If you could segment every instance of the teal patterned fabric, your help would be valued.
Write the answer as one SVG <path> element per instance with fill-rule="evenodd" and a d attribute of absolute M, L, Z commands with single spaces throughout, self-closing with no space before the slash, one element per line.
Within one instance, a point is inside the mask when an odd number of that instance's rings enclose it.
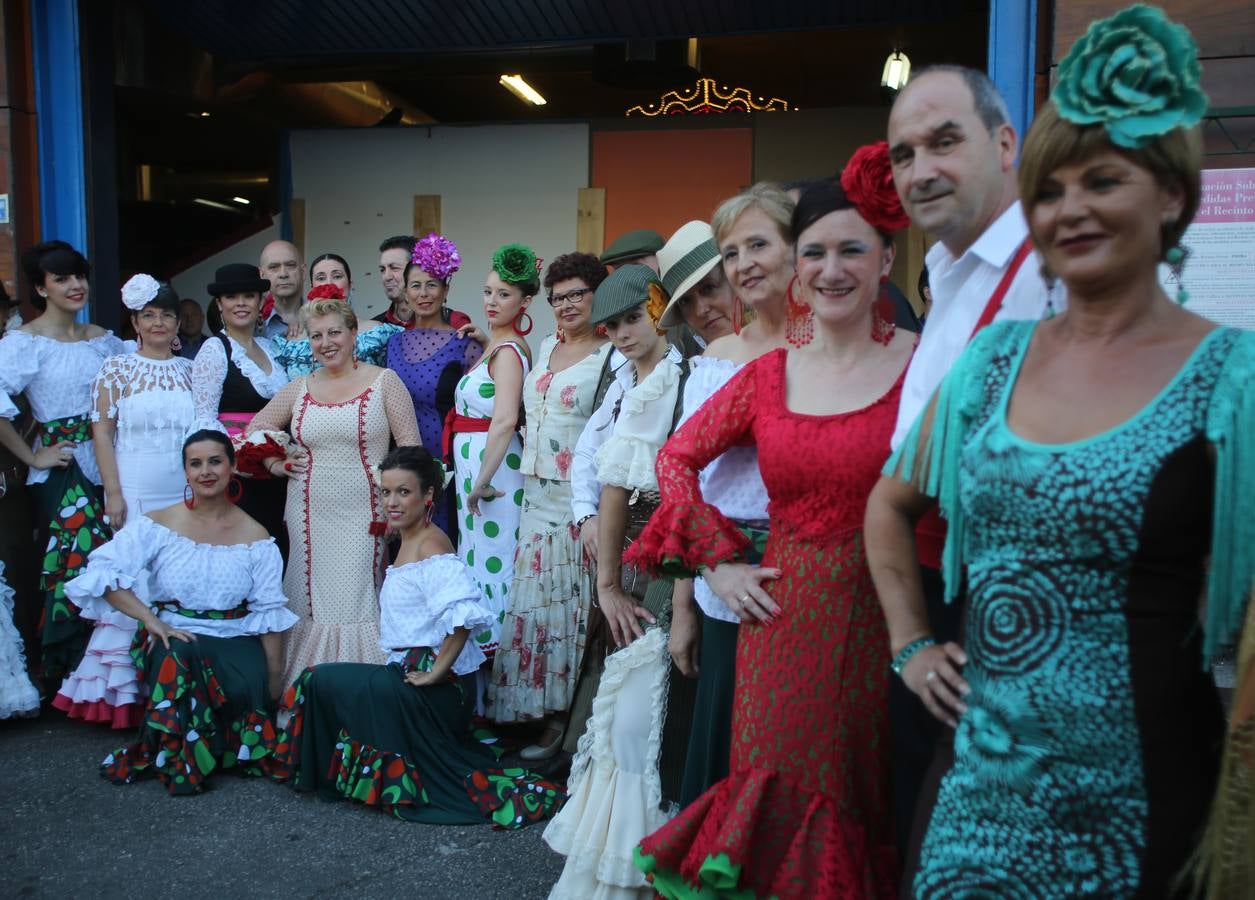
<path fill-rule="evenodd" d="M 1255 499 L 1255 475 L 1249 465 L 1255 432 L 1255 404 L 1247 387 L 1255 376 L 1255 334 L 1220 328 L 1206 337 L 1171 382 L 1137 415 L 1107 432 L 1073 444 L 1044 446 L 1018 438 L 1005 423 L 1008 399 L 1036 322 L 992 325 L 975 340 L 942 389 L 927 446 L 922 445 L 920 423 L 885 471 L 909 477 L 939 500 L 950 524 L 946 561 L 948 593 L 953 596 L 966 576 L 968 680 L 973 689 L 954 738 L 954 764 L 942 780 L 914 878 L 915 897 L 1123 897 L 1167 887 L 1162 872 L 1182 866 L 1200 821 L 1176 821 L 1177 835 L 1164 842 L 1162 805 L 1163 768 L 1215 756 L 1210 727 L 1221 728 L 1219 706 L 1194 743 L 1163 750 L 1151 739 L 1168 717 L 1179 734 L 1211 687 L 1204 674 L 1197 611 L 1205 556 L 1211 555 L 1207 650 L 1234 637 L 1255 568 L 1250 524 L 1239 516 L 1240 498 Z M 1180 523 L 1182 552 L 1174 553 L 1172 514 L 1160 503 L 1167 472 L 1199 485 L 1198 522 Z M 1211 794 L 1203 777 L 1191 810 L 1200 817 Z M 1147 861 L 1167 846 L 1171 861 Z M 1216 510 L 1209 548 L 1207 526 Z"/>
<path fill-rule="evenodd" d="M 289 339 L 281 336 L 270 339 L 276 360 L 285 370 L 290 380 L 309 374 L 321 365 L 314 360 L 309 338 Z M 381 324 L 376 327 L 359 333 L 355 343 L 357 358 L 363 363 L 380 366 L 386 366 L 387 345 L 392 336 L 404 330 L 401 326 Z"/>

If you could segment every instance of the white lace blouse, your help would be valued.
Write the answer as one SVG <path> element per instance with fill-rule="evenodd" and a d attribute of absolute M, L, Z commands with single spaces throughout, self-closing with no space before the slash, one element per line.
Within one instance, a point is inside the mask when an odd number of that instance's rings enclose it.
<path fill-rule="evenodd" d="M 198 618 L 162 608 L 158 614 L 165 624 L 193 633 L 226 638 L 285 631 L 298 620 L 288 609 L 281 585 L 283 561 L 273 539 L 230 545 L 200 544 L 144 516 L 139 516 L 91 554 L 84 570 L 65 585 L 66 595 L 82 609 L 83 618 L 101 619 L 114 608 L 103 598 L 106 590 L 131 589 L 147 574 L 151 577 L 152 603 L 171 602 L 186 610 L 203 613 L 228 612 L 247 606 L 241 618 Z"/>
<path fill-rule="evenodd" d="M 109 332 L 89 340 L 66 342 L 21 330 L 11 331 L 0 340 L 0 417 L 14 419 L 19 411 L 13 400 L 19 394 L 25 393 L 35 419 L 42 423 L 74 416 L 89 416 L 94 407 L 93 383 L 107 357 L 127 352 L 132 347 Z M 84 441 L 75 449 L 74 458 L 85 476 L 95 484 L 101 483 L 91 441 Z M 48 471 L 31 467 L 27 484 L 43 483 L 48 477 Z"/>
<path fill-rule="evenodd" d="M 221 341 L 214 336 L 205 340 L 193 363 L 193 390 L 197 422 L 204 423 L 217 419 L 228 366 L 227 357 Z M 263 337 L 255 337 L 254 341 L 270 362 L 270 372 L 265 372 L 249 357 L 245 348 L 229 335 L 223 332 L 231 348 L 231 359 L 262 398 L 271 398 L 288 383 L 289 379 L 285 369 L 276 359 L 274 350 L 269 340 Z"/>
<path fill-rule="evenodd" d="M 705 467 L 698 476 L 703 499 L 728 517 L 744 521 L 767 521 L 768 496 L 760 474 L 756 447 L 731 447 Z M 690 360 L 691 370 L 685 386 L 681 424 L 686 421 L 742 368 L 741 364 L 719 358 L 700 357 Z M 725 622 L 739 622 L 738 618 L 710 589 L 702 577 L 695 580 L 695 600 L 706 615 Z"/>
<path fill-rule="evenodd" d="M 106 416 L 115 421 L 117 430 L 115 445 L 117 453 L 134 453 L 176 456 L 194 419 L 192 391 L 192 361 L 179 357 L 163 360 L 148 359 L 137 352 L 108 358 L 100 370 L 93 386 L 93 395 L 107 399 Z M 103 418 L 98 405 L 91 412 L 91 420 L 96 423 Z"/>
<path fill-rule="evenodd" d="M 437 654 L 443 641 L 458 627 L 468 628 L 472 634 L 491 625 L 495 616 L 482 604 L 481 591 L 467 566 L 455 553 L 433 556 L 418 562 L 388 568 L 380 594 L 380 639 L 382 649 L 389 654 L 388 662 L 402 662 L 408 649 L 425 647 Z M 487 658 L 473 639 L 468 639 L 451 670 L 456 676 L 475 672 Z"/>

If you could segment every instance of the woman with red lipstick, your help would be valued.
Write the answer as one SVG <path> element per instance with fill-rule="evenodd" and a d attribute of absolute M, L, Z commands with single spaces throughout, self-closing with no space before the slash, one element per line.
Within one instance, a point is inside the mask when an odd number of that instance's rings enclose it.
<path fill-rule="evenodd" d="M 177 337 L 179 298 L 170 287 L 140 273 L 123 285 L 122 294 L 138 338 L 138 351 L 108 359 L 96 379 L 92 425 L 93 445 L 105 493 L 105 511 L 115 532 L 125 527 L 132 518 L 179 503 L 187 486 L 177 453 L 194 420 L 191 361 L 175 355 L 171 346 Z M 137 674 L 129 654 L 134 628 L 133 620 L 121 613 L 108 609 L 95 627 L 82 661 L 62 685 L 52 704 L 74 718 L 107 723 L 116 728 L 129 728 L 139 723 L 143 702 Z M 140 598 L 149 600 L 147 585 L 135 586 Z"/>
<path fill-rule="evenodd" d="M 808 308 L 813 338 L 800 347 L 770 352 L 749 363 L 670 438 L 658 455 L 657 474 L 663 502 L 625 560 L 670 574 L 703 573 L 727 605 L 743 618 L 737 639 L 730 773 L 641 843 L 636 861 L 660 896 L 675 898 L 712 894 L 789 900 L 895 897 L 897 872 L 884 749 L 888 735 L 885 631 L 863 548 L 862 524 L 867 499 L 888 453 L 904 376 L 915 336 L 896 330 L 878 314 L 882 283 L 894 261 L 893 233 L 909 225 L 891 181 L 887 143 L 857 149 L 840 178 L 820 181 L 802 192 L 789 229 L 795 240 L 796 301 Z M 761 566 L 748 563 L 752 540 L 703 495 L 698 472 L 730 447 L 753 442 L 769 499 L 770 521 Z"/>
<path fill-rule="evenodd" d="M 249 423 L 240 465 L 260 475 L 289 480 L 285 516 L 292 550 L 283 585 L 298 620 L 287 641 L 284 683 L 291 683 L 307 666 L 333 661 L 380 662 L 378 589 L 386 564 L 385 521 L 381 512 L 373 466 L 387 453 L 389 445 L 415 446 L 421 443 L 413 405 L 400 379 L 391 370 L 360 363 L 355 357 L 358 318 L 343 300 L 316 300 L 303 306 L 301 316 L 319 369 L 285 386 Z"/>
<path fill-rule="evenodd" d="M 458 551 L 482 588 L 485 604 L 495 613 L 492 624 L 472 636 L 488 658 L 495 653 L 500 636 L 501 623 L 508 605 L 523 500 L 522 445 L 518 431 L 523 385 L 531 365 L 531 353 L 523 337 L 533 328 L 527 309 L 540 287 L 540 262 L 530 248 L 515 243 L 497 249 L 483 289 L 483 303 L 490 333 L 483 359 L 458 382 L 453 409 L 445 422 L 445 438 L 456 469 L 457 513 L 460 525 Z"/>
<path fill-rule="evenodd" d="M 498 722 L 545 720 L 546 726 L 537 744 L 522 749 L 523 760 L 543 759 L 558 752 L 564 731 L 563 723 L 574 696 L 575 682 L 583 647 L 592 586 L 571 506 L 571 469 L 575 445 L 591 414 L 599 374 L 610 348 L 591 322 L 593 293 L 606 277 L 606 267 L 592 254 L 570 253 L 552 261 L 543 279 L 560 333 L 543 341 L 537 366 L 526 379 L 523 389 L 526 424 L 521 470 L 524 477 L 519 549 L 513 562 L 513 581 L 489 688 L 488 716 Z"/>
<path fill-rule="evenodd" d="M 28 480 L 41 529 L 40 546 L 46 548 L 42 562 L 44 599 L 43 672 L 47 688 L 56 685 L 80 663 L 92 626 L 78 616 L 78 608 L 64 597 L 64 583 L 84 565 L 88 552 L 108 539 L 111 531 L 104 514 L 99 488 L 100 474 L 92 448 L 90 422 L 95 396 L 91 388 L 106 358 L 126 352 L 126 344 L 101 327 L 75 321 L 88 302 L 89 262 L 65 241 L 48 241 L 28 248 L 21 257 L 22 270 L 35 291 L 32 301 L 42 315 L 0 338 L 0 442 L 30 468 Z M 10 398 L 24 392 L 39 428 L 33 447 L 25 442 L 12 423 L 19 411 Z"/>
<path fill-rule="evenodd" d="M 230 439 L 217 429 L 196 431 L 183 442 L 182 457 L 186 496 L 168 508 L 131 512 L 132 520 L 113 539 L 93 552 L 84 570 L 65 587 L 68 596 L 94 618 L 104 618 L 110 609 L 140 624 L 137 651 L 149 697 L 136 741 L 110 754 L 101 764 L 101 776 L 122 785 L 155 774 L 173 796 L 198 793 L 212 773 L 221 768 L 262 775 L 261 762 L 275 750 L 275 731 L 268 714 L 281 692 L 282 635 L 295 621 L 280 586 L 282 559 L 264 529 L 231 502 L 234 455 Z M 151 588 L 149 601 L 140 598 L 136 588 Z"/>
<path fill-rule="evenodd" d="M 398 447 L 379 463 L 380 501 L 389 526 L 398 532 L 402 541 L 380 591 L 380 644 L 386 656 L 385 664 L 328 663 L 305 670 L 283 696 L 283 709 L 291 715 L 280 738 L 271 775 L 301 791 L 315 791 L 325 800 L 357 800 L 412 822 L 467 825 L 489 821 L 502 828 L 518 828 L 548 817 L 563 803 L 562 789 L 520 769 L 500 770 L 497 754 L 470 734 L 477 690 L 475 674 L 486 659 L 471 635 L 490 624 L 494 616 L 483 604 L 479 586 L 444 533 L 432 525 L 432 508 L 445 482 L 445 470 L 424 447 Z"/>

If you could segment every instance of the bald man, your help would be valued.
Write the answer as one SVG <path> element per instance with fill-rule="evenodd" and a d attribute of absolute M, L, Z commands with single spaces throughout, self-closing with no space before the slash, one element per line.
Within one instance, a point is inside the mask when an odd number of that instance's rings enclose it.
<path fill-rule="evenodd" d="M 299 329 L 299 311 L 304 295 L 305 266 L 299 250 L 292 242 L 277 240 L 269 243 L 263 248 L 259 263 L 259 275 L 270 281 L 274 307 L 262 321 L 262 334 L 267 338 L 288 335 L 290 330 Z M 263 298 L 263 310 L 268 305 Z"/>

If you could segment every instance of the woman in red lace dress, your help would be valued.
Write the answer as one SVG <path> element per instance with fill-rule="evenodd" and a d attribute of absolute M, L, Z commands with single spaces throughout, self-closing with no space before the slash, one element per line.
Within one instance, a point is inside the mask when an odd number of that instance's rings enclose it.
<path fill-rule="evenodd" d="M 663 897 L 863 898 L 895 896 L 897 879 L 885 765 L 888 651 L 885 630 L 866 562 L 861 531 L 866 501 L 889 451 L 903 374 L 913 349 L 913 335 L 895 332 L 878 299 L 894 258 L 891 234 L 908 224 L 892 188 L 884 142 L 857 151 L 840 180 L 821 181 L 803 193 L 793 217 L 797 273 L 791 315 L 813 315 L 813 338 L 799 350 L 776 350 L 748 364 L 668 441 L 656 462 L 663 503 L 636 545 L 633 562 L 688 577 L 699 571 L 734 612 L 764 613 L 765 624 L 744 616 L 738 640 L 730 774 L 641 844 L 636 861 Z M 754 442 L 770 503 L 770 531 L 761 568 L 743 564 L 747 540 L 735 525 L 701 498 L 697 472 L 730 446 Z M 805 337 L 804 323 L 790 332 Z"/>

